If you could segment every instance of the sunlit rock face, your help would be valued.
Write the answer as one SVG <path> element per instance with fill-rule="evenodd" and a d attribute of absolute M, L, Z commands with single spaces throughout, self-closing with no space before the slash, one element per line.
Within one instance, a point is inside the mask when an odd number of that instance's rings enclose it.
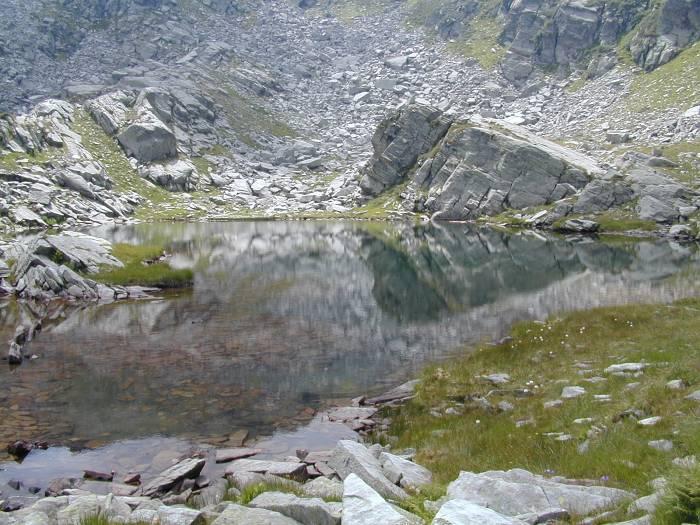
<path fill-rule="evenodd" d="M 160 434 L 203 440 L 244 428 L 256 434 L 268 434 L 280 426 L 296 426 L 324 401 L 378 391 L 414 376 L 423 365 L 451 355 L 463 345 L 502 337 L 514 321 L 544 317 L 554 312 L 635 301 L 668 301 L 697 291 L 697 251 L 664 241 L 610 245 L 590 240 L 575 240 L 471 229 L 467 225 L 405 226 L 344 223 L 257 223 L 153 224 L 94 231 L 113 241 L 147 243 L 171 238 L 172 265 L 195 268 L 195 284 L 193 290 L 146 300 L 83 308 L 65 306 L 50 315 L 43 332 L 25 351 L 38 357 L 11 371 L 0 367 L 0 379 L 5 387 L 0 394 L 0 439 L 8 441 L 19 436 L 82 445 Z M 10 302 L 2 310 L 3 335 L 8 340 L 21 316 L 29 316 L 26 305 Z"/>

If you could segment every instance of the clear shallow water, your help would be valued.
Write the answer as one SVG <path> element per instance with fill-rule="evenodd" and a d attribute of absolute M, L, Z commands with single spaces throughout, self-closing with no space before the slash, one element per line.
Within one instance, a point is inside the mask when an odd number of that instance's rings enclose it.
<path fill-rule="evenodd" d="M 615 244 L 474 229 L 464 224 L 425 226 L 339 222 L 237 222 L 233 223 L 153 224 L 98 229 L 91 232 L 115 242 L 165 244 L 173 255 L 171 265 L 195 269 L 195 287 L 190 291 L 137 301 L 85 307 L 65 307 L 26 350 L 39 357 L 14 369 L 0 366 L 0 444 L 22 438 L 97 450 L 76 456 L 61 448 L 31 457 L 23 465 L 5 464 L 0 483 L 30 472 L 32 464 L 51 465 L 50 475 L 34 467 L 35 485 L 60 475 L 80 475 L 82 468 L 129 470 L 148 462 L 149 453 L 134 453 L 140 443 L 181 453 L 193 443 L 225 444 L 231 434 L 244 429 L 274 454 L 284 454 L 304 445 L 326 449 L 343 430 L 311 420 L 316 409 L 362 394 L 378 393 L 414 377 L 424 365 L 452 356 L 462 345 L 501 338 L 515 321 L 545 317 L 556 312 L 629 302 L 669 301 L 698 293 L 700 257 L 697 248 L 659 240 Z M 23 306 L 7 301 L 0 304 L 0 329 L 5 340 L 10 339 Z"/>

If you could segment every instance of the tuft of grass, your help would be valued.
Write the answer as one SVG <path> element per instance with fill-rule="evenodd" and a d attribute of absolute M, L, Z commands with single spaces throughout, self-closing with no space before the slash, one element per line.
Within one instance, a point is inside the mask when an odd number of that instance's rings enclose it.
<path fill-rule="evenodd" d="M 19 169 L 23 167 L 27 168 L 33 165 L 42 165 L 54 158 L 64 151 L 63 148 L 49 148 L 49 149 L 36 152 L 32 154 L 12 152 L 0 155 L 0 169 L 4 169 L 12 171 Z"/>
<path fill-rule="evenodd" d="M 85 516 L 81 516 L 79 521 L 79 525 L 118 525 L 122 522 L 115 521 L 111 521 L 108 517 L 101 513 L 94 514 Z M 149 525 L 145 522 L 134 522 L 133 525 Z"/>
<path fill-rule="evenodd" d="M 631 490 L 640 495 L 650 492 L 649 481 L 670 472 L 674 456 L 700 455 L 700 422 L 695 404 L 684 397 L 700 384 L 700 299 L 691 299 L 668 305 L 633 305 L 580 312 L 542 322 L 528 322 L 515 325 L 510 342 L 496 346 L 482 346 L 446 364 L 426 369 L 414 399 L 396 412 L 391 428 L 396 448 L 417 448 L 417 461 L 431 470 L 438 485 L 450 483 L 463 471 L 505 470 L 518 467 L 537 473 L 589 479 Z M 603 372 L 607 366 L 627 362 L 646 362 L 648 366 L 641 375 L 624 377 Z M 559 399 L 563 386 L 584 386 L 586 395 L 565 401 L 557 408 L 544 408 L 544 402 Z M 634 417 L 621 416 L 628 409 L 637 409 L 645 416 L 662 415 L 662 421 L 651 428 L 638 425 Z M 511 379 L 507 385 L 495 386 L 482 379 L 482 375 L 507 372 Z M 671 439 L 675 446 L 671 455 L 649 447 L 649 440 Z M 679 390 L 666 389 L 666 382 L 679 378 L 689 387 Z M 501 400 L 512 404 L 512 411 L 499 411 L 496 407 Z M 571 436 L 569 441 L 558 441 L 555 432 Z M 597 401 L 594 395 L 610 395 L 610 401 Z M 591 422 L 573 423 L 579 418 L 592 418 Z M 585 381 L 593 377 L 603 377 L 599 382 Z M 452 415 L 444 413 L 449 407 L 457 412 Z"/>
<path fill-rule="evenodd" d="M 675 108 L 682 111 L 694 106 L 700 98 L 700 41 L 683 51 L 671 61 L 648 73 L 639 73 L 633 81 L 626 103 L 628 109 L 635 112 L 659 111 L 671 108 Z"/>
<path fill-rule="evenodd" d="M 185 288 L 193 285 L 194 275 L 191 269 L 174 269 L 166 262 L 146 263 L 163 255 L 164 251 L 162 247 L 156 246 L 146 246 L 123 244 L 116 244 L 113 248 L 113 255 L 124 264 L 124 268 L 114 268 L 104 269 L 98 273 L 90 275 L 91 279 L 106 284 L 125 286 L 144 286 L 168 289 Z"/>
<path fill-rule="evenodd" d="M 295 485 L 290 483 L 281 482 L 263 482 L 247 486 L 242 490 L 240 495 L 237 498 L 230 500 L 242 505 L 247 505 L 258 496 L 267 492 L 279 492 L 290 493 L 299 496 L 303 496 L 303 492 Z"/>
<path fill-rule="evenodd" d="M 655 512 L 653 523 L 660 525 L 676 525 L 684 523 L 700 523 L 700 463 L 690 468 L 676 468 L 669 477 L 666 492 Z"/>

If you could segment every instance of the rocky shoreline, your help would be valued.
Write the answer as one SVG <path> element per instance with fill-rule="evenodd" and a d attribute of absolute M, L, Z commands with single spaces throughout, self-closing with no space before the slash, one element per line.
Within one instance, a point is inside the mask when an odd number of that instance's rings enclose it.
<path fill-rule="evenodd" d="M 340 440 L 333 450 L 319 451 L 297 450 L 296 456 L 273 459 L 255 459 L 266 452 L 244 442 L 237 448 L 203 450 L 175 461 L 170 467 L 150 479 L 141 479 L 140 472 L 106 472 L 84 471 L 84 479 L 56 479 L 45 488 L 28 488 L 30 492 L 44 492 L 44 497 L 22 506 L 11 499 L 4 502 L 0 520 L 4 525 L 35 524 L 79 525 L 90 516 L 100 516 L 111 523 L 167 523 L 177 525 L 212 523 L 220 525 L 253 524 L 297 525 L 340 524 L 356 525 L 373 524 L 411 525 L 425 523 L 424 519 L 406 510 L 402 502 L 432 483 L 431 472 L 413 461 L 415 451 L 392 451 L 391 447 L 377 444 L 368 446 L 354 440 Z M 634 494 L 589 480 L 571 480 L 556 476 L 544 477 L 519 469 L 478 473 L 464 472 L 447 488 L 447 494 L 436 501 L 427 500 L 425 504 L 435 516 L 431 523 L 438 525 L 460 525 L 477 524 L 512 525 L 553 523 L 577 518 L 578 523 L 595 523 L 622 508 L 635 515 L 643 511 L 652 512 L 664 486 L 662 481 L 655 482 L 656 494 L 636 499 Z M 356 432 L 359 440 L 368 435 L 377 440 L 388 427 L 385 408 L 398 406 L 411 399 L 418 381 L 410 381 L 380 396 L 354 399 L 352 405 L 330 409 L 320 415 L 323 419 L 344 424 Z M 219 478 L 201 474 L 209 462 L 219 468 Z M 624 523 L 639 525 L 652 523 L 646 515 Z M 32 451 L 15 443 L 12 450 L 21 456 Z M 13 482 L 18 489 L 23 485 L 19 480 Z"/>

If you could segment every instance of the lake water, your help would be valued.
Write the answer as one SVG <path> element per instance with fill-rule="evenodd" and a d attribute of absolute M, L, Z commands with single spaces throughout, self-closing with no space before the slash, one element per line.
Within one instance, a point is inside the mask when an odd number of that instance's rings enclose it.
<path fill-rule="evenodd" d="M 9 462 L 0 465 L 0 484 L 21 475 L 39 485 L 58 475 L 80 476 L 82 468 L 159 468 L 149 460 L 164 448 L 179 453 L 196 443 L 224 444 L 241 430 L 264 442 L 270 453 L 284 454 L 302 445 L 325 449 L 344 432 L 335 425 L 328 428 L 312 418 L 317 409 L 363 394 L 379 393 L 416 376 L 422 367 L 454 355 L 469 344 L 500 339 L 518 320 L 541 319 L 558 312 L 631 302 L 666 302 L 697 293 L 700 288 L 698 247 L 663 240 L 605 243 L 588 239 L 567 239 L 530 233 L 512 234 L 460 224 L 430 225 L 348 222 L 234 222 L 154 224 L 99 228 L 90 232 L 116 242 L 165 245 L 172 255 L 171 265 L 195 270 L 194 289 L 150 299 L 101 305 L 60 307 L 25 351 L 38 357 L 15 368 L 0 366 L 0 444 L 18 439 L 43 440 L 77 450 L 94 449 L 77 455 L 60 446 L 31 455 L 22 465 Z M 1 335 L 8 341 L 25 306 L 9 300 L 0 304 Z"/>

